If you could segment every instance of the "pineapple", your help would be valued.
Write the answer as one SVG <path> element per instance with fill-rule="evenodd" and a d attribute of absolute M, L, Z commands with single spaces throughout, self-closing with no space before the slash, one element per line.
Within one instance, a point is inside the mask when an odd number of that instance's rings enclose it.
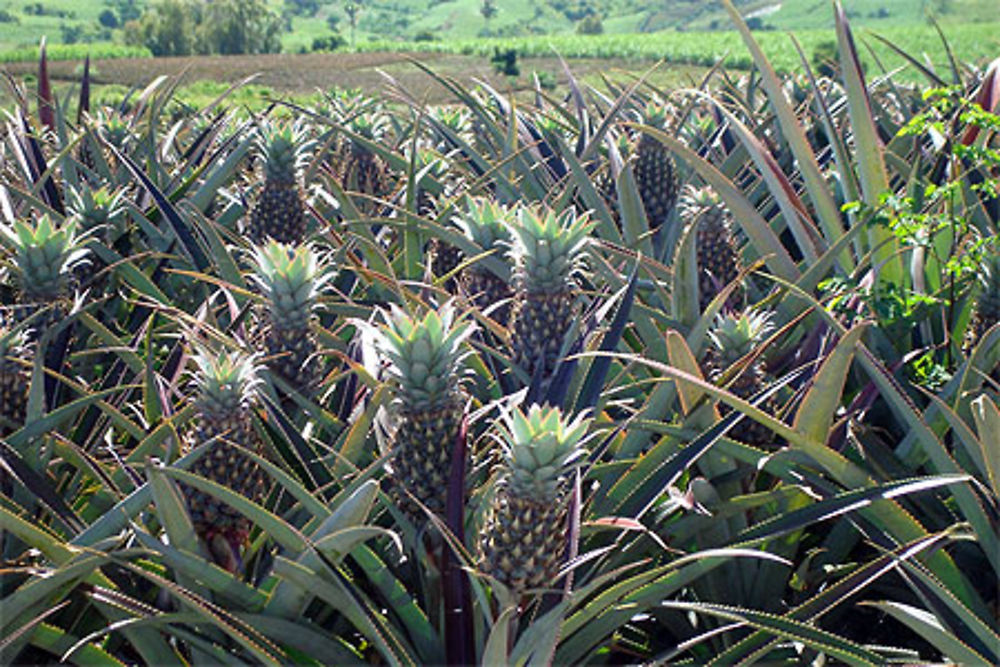
<path fill-rule="evenodd" d="M 459 279 L 463 290 L 479 309 L 485 311 L 491 307 L 490 315 L 501 325 L 506 326 L 509 318 L 510 304 L 513 294 L 510 284 L 509 271 L 505 262 L 492 262 L 489 267 L 483 263 L 476 263 L 464 268 Z M 455 222 L 467 238 L 479 247 L 482 252 L 494 251 L 494 257 L 499 258 L 499 251 L 510 246 L 511 236 L 507 221 L 509 213 L 502 206 L 487 198 L 466 198 L 466 214 L 456 217 Z M 497 274 L 497 268 L 503 271 Z"/>
<path fill-rule="evenodd" d="M 384 198 L 391 192 L 391 185 L 386 166 L 380 157 L 370 150 L 368 146 L 356 139 L 351 139 L 348 143 L 348 150 L 342 177 L 342 184 L 345 189 L 375 198 Z M 357 135 L 372 142 L 381 143 L 386 135 L 388 121 L 381 113 L 374 111 L 358 115 L 350 123 L 350 130 Z M 363 209 L 372 209 L 372 202 L 363 199 L 361 205 Z"/>
<path fill-rule="evenodd" d="M 422 319 L 411 317 L 397 307 L 392 308 L 379 332 L 377 344 L 382 356 L 389 361 L 388 373 L 394 393 L 393 410 L 395 429 L 391 436 L 393 453 L 389 465 L 389 473 L 395 483 L 394 491 L 400 506 L 416 521 L 425 514 L 413 500 L 418 501 L 437 515 L 444 512 L 454 446 L 464 414 L 466 399 L 463 388 L 463 363 L 466 356 L 462 343 L 472 333 L 473 325 L 457 318 L 452 307 L 447 305 L 438 313 L 430 310 Z"/>
<path fill-rule="evenodd" d="M 586 433 L 591 422 L 581 415 L 572 421 L 564 418 L 559 409 L 533 405 L 526 415 L 516 407 L 504 417 L 505 424 L 500 430 L 503 458 L 497 492 L 492 502 L 480 544 L 483 569 L 518 595 L 529 589 L 552 586 L 567 552 L 567 513 L 574 472 L 586 462 Z"/>
<path fill-rule="evenodd" d="M 24 423 L 28 399 L 30 380 L 30 372 L 23 362 L 30 358 L 25 338 L 22 332 L 9 327 L 0 318 L 0 438 L 21 427 Z"/>
<path fill-rule="evenodd" d="M 48 327 L 56 323 L 68 313 L 74 286 L 74 271 L 87 260 L 88 251 L 83 245 L 87 239 L 86 235 L 78 234 L 79 219 L 69 218 L 61 225 L 57 225 L 46 215 L 42 215 L 35 224 L 25 221 L 15 221 L 12 226 L 0 225 L 0 240 L 13 254 L 12 268 L 17 280 L 19 306 L 17 310 L 18 320 L 26 319 L 42 309 L 49 309 L 45 317 L 35 321 L 35 333 L 39 338 Z"/>
<path fill-rule="evenodd" d="M 720 314 L 713 329 L 709 331 L 710 347 L 703 364 L 705 374 L 712 382 L 718 382 L 727 370 L 753 351 L 763 342 L 773 329 L 772 312 L 748 309 L 739 314 L 733 313 Z M 749 399 L 767 386 L 767 374 L 762 360 L 759 356 L 733 380 L 728 387 L 733 394 L 743 399 Z M 732 431 L 735 438 L 751 446 L 764 447 L 775 444 L 775 437 L 772 431 L 752 420 L 745 419 Z M 776 399 L 772 397 L 759 407 L 773 416 L 778 408 Z"/>
<path fill-rule="evenodd" d="M 303 165 L 315 142 L 306 140 L 306 127 L 298 123 L 268 123 L 261 126 L 255 141 L 257 154 L 263 165 L 264 184 L 251 214 L 249 233 L 252 241 L 259 244 L 270 238 L 286 243 L 302 243 L 306 234 L 306 218 L 303 192 L 299 182 Z"/>
<path fill-rule="evenodd" d="M 665 223 L 677 201 L 678 189 L 677 169 L 671 154 L 663 144 L 651 136 L 643 133 L 637 144 L 634 170 L 636 182 L 650 229 L 656 229 Z M 644 124 L 663 131 L 668 123 L 669 109 L 665 106 L 650 102 L 643 117 Z"/>
<path fill-rule="evenodd" d="M 316 251 L 308 245 L 293 247 L 271 240 L 266 245 L 255 248 L 254 254 L 255 272 L 252 277 L 266 298 L 268 310 L 264 325 L 265 332 L 264 341 L 270 359 L 269 367 L 300 390 L 307 390 L 320 378 L 321 368 L 313 358 L 319 348 L 312 327 L 318 296 L 328 287 L 333 275 L 321 261 Z"/>
<path fill-rule="evenodd" d="M 194 356 L 197 368 L 193 381 L 197 391 L 195 406 L 197 414 L 196 428 L 189 435 L 189 445 L 210 448 L 193 466 L 191 472 L 229 488 L 258 503 L 264 496 L 267 478 L 260 466 L 232 445 L 237 445 L 259 454 L 263 445 L 252 425 L 252 404 L 258 379 L 254 358 L 239 353 L 213 352 L 203 349 Z M 239 559 L 239 551 L 249 535 L 250 523 L 248 519 L 212 496 L 187 486 L 182 486 L 196 533 L 207 543 L 217 563 L 234 572 Z"/>
<path fill-rule="evenodd" d="M 585 215 L 579 216 L 570 208 L 560 214 L 548 209 L 534 210 L 524 207 L 511 227 L 514 240 L 511 252 L 515 265 L 514 271 L 515 297 L 513 308 L 511 338 L 513 361 L 532 378 L 539 372 L 543 378 L 548 378 L 555 368 L 562 345 L 576 315 L 579 293 L 576 276 L 581 269 L 583 254 L 589 239 L 588 234 L 593 225 Z"/>
<path fill-rule="evenodd" d="M 728 210 L 711 187 L 696 188 L 688 186 L 684 192 L 681 202 L 682 215 L 686 225 L 696 225 L 696 244 L 698 271 L 699 304 L 702 313 L 719 292 L 738 277 L 740 269 L 740 259 Z M 735 308 L 740 300 L 739 290 L 735 290 L 726 304 L 730 309 Z"/>

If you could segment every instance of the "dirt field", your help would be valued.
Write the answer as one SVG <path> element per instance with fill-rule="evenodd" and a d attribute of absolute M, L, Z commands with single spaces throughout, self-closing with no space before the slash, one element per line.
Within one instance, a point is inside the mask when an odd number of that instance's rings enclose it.
<path fill-rule="evenodd" d="M 488 60 L 482 57 L 434 54 L 361 53 L 357 54 L 329 54 L 190 57 L 143 59 L 98 60 L 93 63 L 93 80 L 97 84 L 143 87 L 159 75 L 180 76 L 182 86 L 208 81 L 228 84 L 237 83 L 256 73 L 254 84 L 268 88 L 279 94 L 301 96 L 335 88 L 360 88 L 369 92 L 385 90 L 387 74 L 396 80 L 417 98 L 436 104 L 451 101 L 450 93 L 411 62 L 411 58 L 421 61 L 439 73 L 469 84 L 475 79 L 484 80 L 502 90 L 530 90 L 532 72 L 547 72 L 560 84 L 566 83 L 561 65 L 557 58 L 526 58 L 519 61 L 521 75 L 515 81 L 496 74 Z M 602 59 L 573 59 L 568 64 L 578 79 L 599 85 L 602 73 L 625 83 L 650 67 L 652 63 Z M 650 80 L 657 85 L 686 86 L 702 72 L 702 68 L 663 65 Z M 80 80 L 80 62 L 50 62 L 50 75 L 57 84 L 66 84 Z M 5 67 L 17 77 L 37 73 L 36 63 L 13 63 Z"/>

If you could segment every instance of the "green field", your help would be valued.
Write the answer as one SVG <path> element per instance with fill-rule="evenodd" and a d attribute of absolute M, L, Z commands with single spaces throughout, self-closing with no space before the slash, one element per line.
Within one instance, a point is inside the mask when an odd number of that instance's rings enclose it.
<path fill-rule="evenodd" d="M 496 49 L 515 49 L 519 55 L 541 57 L 557 52 L 568 58 L 617 58 L 652 60 L 710 66 L 728 55 L 727 66 L 747 69 L 752 61 L 736 31 L 714 32 L 667 32 L 633 35 L 610 35 L 590 36 L 568 35 L 503 39 L 450 40 L 446 42 L 419 42 L 413 43 L 375 42 L 358 47 L 367 50 L 398 50 L 489 55 Z M 904 51 L 918 58 L 926 56 L 941 67 L 947 64 L 943 43 L 935 30 L 928 26 L 907 26 L 874 31 L 860 31 L 858 36 L 888 69 L 902 65 L 906 61 L 873 37 L 880 34 Z M 982 23 L 978 24 L 959 24 L 947 26 L 945 33 L 957 60 L 961 62 L 987 62 L 1000 54 L 1000 23 Z M 800 68 L 800 58 L 789 35 L 782 32 L 760 32 L 756 36 L 774 66 L 779 69 L 789 71 Z M 834 40 L 834 32 L 825 28 L 793 32 L 808 58 L 820 43 Z M 861 55 L 867 64 L 873 64 L 871 54 L 863 49 Z"/>
<path fill-rule="evenodd" d="M 643 0 L 591 0 L 582 3 L 518 0 L 498 2 L 499 13 L 487 23 L 480 13 L 481 0 L 430 1 L 426 0 L 366 0 L 359 15 L 356 38 L 359 44 L 385 39 L 405 41 L 423 33 L 447 41 L 471 39 L 488 33 L 495 36 L 561 35 L 574 34 L 577 15 L 566 6 L 589 6 L 601 16 L 605 34 L 649 33 L 664 30 L 725 30 L 731 25 L 721 3 L 684 0 L 666 3 Z M 90 42 L 122 41 L 122 29 L 106 30 L 98 23 L 101 12 L 111 9 L 120 23 L 146 5 L 146 0 L 131 0 L 132 11 L 125 9 L 130 0 L 50 0 L 39 4 L 24 0 L 4 0 L 0 8 L 11 21 L 0 24 L 0 52 L 32 45 L 45 35 L 51 44 L 72 40 Z M 987 22 L 997 19 L 993 0 L 844 0 L 845 11 L 854 24 L 881 29 L 924 24 L 929 14 L 946 24 Z M 829 0 L 792 0 L 778 3 L 771 0 L 736 0 L 744 16 L 755 17 L 766 27 L 782 30 L 832 27 L 832 12 Z M 345 36 L 350 32 L 342 1 L 321 2 L 312 16 L 293 15 L 282 39 L 283 51 L 296 52 L 310 48 L 314 39 L 331 34 L 330 19 Z M 282 0 L 269 0 L 272 9 L 280 14 L 287 7 Z M 44 8 L 41 14 L 32 9 L 38 6 Z"/>

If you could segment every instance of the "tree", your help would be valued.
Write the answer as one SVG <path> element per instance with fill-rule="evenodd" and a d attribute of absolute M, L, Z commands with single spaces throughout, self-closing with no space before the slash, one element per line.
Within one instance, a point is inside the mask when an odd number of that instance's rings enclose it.
<path fill-rule="evenodd" d="M 352 49 L 355 45 L 355 36 L 359 12 L 360 14 L 361 7 L 359 3 L 351 2 L 347 2 L 344 9 L 347 15 L 351 29 L 351 43 Z"/>
<path fill-rule="evenodd" d="M 484 18 L 488 27 L 491 19 L 497 14 L 498 10 L 495 0 L 483 0 L 482 4 L 480 8 L 480 12 Z"/>
<path fill-rule="evenodd" d="M 107 28 L 114 29 L 119 27 L 119 22 L 115 13 L 110 9 L 105 9 L 99 14 L 98 20 L 101 25 Z"/>
<path fill-rule="evenodd" d="M 281 48 L 280 36 L 282 28 L 282 19 L 269 9 L 266 0 L 214 0 L 205 5 L 204 19 L 198 30 L 199 41 L 198 50 L 205 53 L 234 54 L 254 54 L 279 52 Z"/>
<path fill-rule="evenodd" d="M 130 26 L 126 33 L 126 38 L 129 43 L 147 47 L 156 56 L 191 55 L 194 50 L 195 29 L 200 21 L 201 3 L 190 0 L 158 0 L 143 13 L 134 29 Z"/>
<path fill-rule="evenodd" d="M 269 10 L 266 0 L 213 0 L 209 3 L 202 0 L 158 0 L 144 11 L 138 23 L 130 22 L 126 25 L 126 43 L 146 46 L 155 56 L 188 55 L 196 52 L 204 54 L 250 54 L 280 52 L 281 17 Z"/>

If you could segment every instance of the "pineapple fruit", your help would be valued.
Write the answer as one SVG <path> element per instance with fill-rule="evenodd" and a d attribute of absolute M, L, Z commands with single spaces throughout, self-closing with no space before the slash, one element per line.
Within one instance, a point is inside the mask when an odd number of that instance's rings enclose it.
<path fill-rule="evenodd" d="M 773 329 L 773 314 L 768 311 L 748 309 L 740 313 L 725 313 L 718 316 L 715 325 L 708 333 L 711 345 L 703 364 L 704 375 L 716 384 L 726 371 L 761 345 Z M 768 380 L 763 361 L 759 356 L 729 384 L 728 388 L 734 395 L 747 400 L 767 387 Z M 747 418 L 743 420 L 732 431 L 733 437 L 746 444 L 757 447 L 765 447 L 775 444 L 775 435 L 771 430 Z M 778 408 L 776 398 L 772 397 L 759 407 L 773 416 Z"/>
<path fill-rule="evenodd" d="M 635 178 L 650 229 L 656 229 L 665 223 L 677 202 L 678 190 L 677 168 L 669 151 L 661 142 L 644 132 L 638 140 L 634 168 Z M 669 110 L 666 106 L 650 102 L 643 116 L 643 123 L 656 129 L 665 130 L 669 119 Z"/>
<path fill-rule="evenodd" d="M 567 513 L 574 472 L 586 462 L 586 434 L 591 421 L 580 416 L 570 421 L 556 408 L 533 405 L 526 414 L 516 407 L 506 415 L 500 433 L 503 458 L 497 492 L 490 507 L 480 545 L 483 569 L 518 595 L 529 589 L 551 586 L 565 557 L 567 546 Z"/>
<path fill-rule="evenodd" d="M 499 204 L 487 198 L 466 198 L 466 213 L 455 218 L 456 223 L 466 237 L 483 252 L 492 252 L 494 257 L 501 257 L 504 250 L 511 245 L 511 233 L 508 226 L 509 212 Z M 490 316 L 504 327 L 508 322 L 513 291 L 510 285 L 509 271 L 501 274 L 481 263 L 473 263 L 462 270 L 460 277 L 461 289 L 481 311 L 489 311 Z M 506 264 L 501 262 L 501 267 L 506 269 Z"/>
<path fill-rule="evenodd" d="M 345 189 L 375 198 L 384 198 L 391 192 L 391 183 L 386 166 L 382 159 L 365 144 L 353 137 L 348 143 L 347 157 L 342 175 L 342 184 Z M 350 122 L 350 130 L 360 137 L 376 143 L 383 142 L 387 131 L 388 120 L 377 110 L 359 115 Z M 360 201 L 361 208 L 367 212 L 374 210 L 373 203 L 366 199 Z"/>
<path fill-rule="evenodd" d="M 740 260 L 729 211 L 711 187 L 694 188 L 689 186 L 682 196 L 681 207 L 684 224 L 695 227 L 698 274 L 699 305 L 702 313 L 719 292 L 738 277 L 740 269 Z M 740 300 L 739 290 L 735 290 L 727 301 L 726 306 L 730 309 L 736 308 Z"/>
<path fill-rule="evenodd" d="M 564 340 L 577 312 L 579 290 L 576 278 L 582 267 L 582 260 L 593 224 L 586 215 L 578 216 L 572 208 L 558 214 L 553 210 L 523 208 L 510 228 L 514 239 L 511 252 L 514 263 L 515 300 L 513 306 L 511 338 L 513 361 L 531 377 L 540 374 L 543 379 L 548 378 L 556 367 Z"/>
<path fill-rule="evenodd" d="M 26 341 L 22 332 L 7 325 L 0 316 L 0 437 L 5 436 L 21 427 L 24 423 L 27 408 L 30 379 L 30 372 L 22 362 L 29 360 L 29 353 Z"/>
<path fill-rule="evenodd" d="M 235 491 L 252 500 L 260 502 L 265 494 L 267 477 L 261 467 L 233 445 L 258 453 L 262 452 L 263 444 L 252 425 L 252 406 L 257 380 L 257 368 L 253 358 L 244 354 L 201 350 L 194 357 L 197 368 L 194 379 L 197 394 L 194 402 L 197 415 L 196 427 L 189 436 L 189 446 L 209 448 L 192 467 L 191 472 Z M 240 547 L 246 542 L 250 529 L 250 521 L 232 508 L 208 494 L 184 485 L 183 490 L 195 530 L 208 546 L 216 562 L 233 572 L 238 567 Z"/>
<path fill-rule="evenodd" d="M 25 221 L 15 221 L 12 226 L 0 225 L 0 240 L 13 255 L 11 266 L 17 282 L 18 296 L 17 321 L 26 319 L 45 309 L 45 315 L 33 322 L 33 334 L 40 338 L 47 328 L 65 317 L 69 310 L 75 282 L 74 273 L 87 259 L 88 250 L 84 246 L 87 236 L 78 234 L 78 219 L 70 218 L 61 225 L 57 225 L 46 215 L 41 215 L 35 224 Z"/>
<path fill-rule="evenodd" d="M 436 514 L 444 513 L 454 447 L 464 414 L 466 399 L 463 388 L 463 365 L 466 354 L 462 345 L 473 329 L 471 323 L 461 320 L 449 304 L 438 313 L 430 310 L 423 318 L 413 318 L 394 305 L 379 331 L 377 345 L 383 358 L 389 361 L 388 375 L 394 393 L 393 414 L 395 425 L 390 441 L 393 452 L 388 468 L 399 505 L 415 522 L 425 515 L 418 502 Z"/>
<path fill-rule="evenodd" d="M 264 185 L 251 213 L 249 232 L 252 241 L 259 244 L 270 238 L 285 243 L 302 243 L 306 234 L 306 221 L 304 197 L 300 182 L 302 168 L 315 142 L 306 140 L 307 127 L 298 123 L 269 123 L 260 127 L 255 142 L 258 159 L 263 163 Z"/>
<path fill-rule="evenodd" d="M 319 295 L 328 287 L 333 275 L 322 262 L 317 252 L 308 245 L 294 247 L 273 240 L 254 249 L 254 273 L 252 277 L 266 299 L 267 313 L 264 323 L 264 344 L 269 358 L 268 367 L 301 391 L 309 389 L 319 379 L 322 369 L 314 358 L 318 349 L 316 336 L 312 328 Z"/>

